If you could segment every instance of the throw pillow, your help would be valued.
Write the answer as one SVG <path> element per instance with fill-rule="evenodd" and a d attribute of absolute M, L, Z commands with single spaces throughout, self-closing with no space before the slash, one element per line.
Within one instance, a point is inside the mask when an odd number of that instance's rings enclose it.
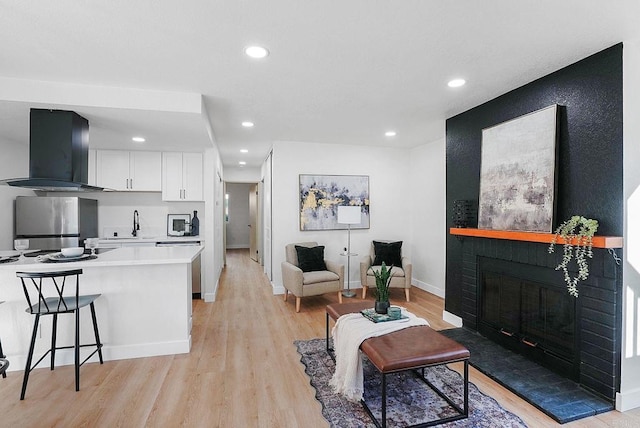
<path fill-rule="evenodd" d="M 324 246 L 307 247 L 295 245 L 298 261 L 298 267 L 304 272 L 319 271 L 328 270 L 324 261 Z"/>
<path fill-rule="evenodd" d="M 374 259 L 373 266 L 380 266 L 384 260 L 385 265 L 402 268 L 402 262 L 401 251 L 402 241 L 387 243 L 383 242 L 373 241 L 375 258 Z"/>

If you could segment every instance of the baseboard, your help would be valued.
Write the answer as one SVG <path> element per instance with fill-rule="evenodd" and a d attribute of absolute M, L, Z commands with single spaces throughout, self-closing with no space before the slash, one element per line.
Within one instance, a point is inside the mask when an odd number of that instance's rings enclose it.
<path fill-rule="evenodd" d="M 352 290 L 360 290 L 362 289 L 361 282 L 359 281 L 350 281 L 348 289 Z M 347 290 L 347 287 L 343 287 L 344 290 Z"/>
<path fill-rule="evenodd" d="M 272 282 L 271 281 L 272 290 L 274 295 L 280 295 L 285 293 L 285 287 L 281 285 L 277 285 Z M 362 288 L 360 283 L 358 280 L 358 282 L 354 284 L 349 288 L 352 290 L 358 290 Z M 345 286 L 344 290 L 348 289 Z"/>
<path fill-rule="evenodd" d="M 191 348 L 191 334 L 187 340 L 162 342 L 120 346 L 109 346 L 105 344 L 102 349 L 104 361 L 120 360 L 155 356 L 181 354 L 189 353 Z M 74 364 L 74 349 L 56 350 L 55 367 Z M 26 355 L 12 355 L 8 357 L 11 363 L 7 371 L 23 371 L 26 364 Z M 81 361 L 96 348 L 87 347 L 81 350 Z M 44 358 L 38 366 L 39 368 L 48 367 L 51 358 Z M 87 362 L 99 362 L 98 354 L 94 354 Z"/>
<path fill-rule="evenodd" d="M 216 301 L 217 293 L 219 287 L 219 283 L 222 272 L 222 268 L 220 268 L 217 275 L 216 274 L 216 279 L 213 291 L 204 293 L 204 301 L 208 303 L 214 302 Z"/>
<path fill-rule="evenodd" d="M 247 244 L 237 244 L 235 245 L 228 245 L 227 244 L 226 249 L 248 249 L 251 247 Z"/>
<path fill-rule="evenodd" d="M 636 389 L 632 391 L 625 393 L 616 392 L 616 401 L 615 406 L 616 410 L 622 412 L 634 409 L 640 407 L 640 389 Z"/>
<path fill-rule="evenodd" d="M 412 280 L 412 285 L 422 290 L 430 293 L 442 298 L 446 297 L 445 296 L 444 290 L 440 288 L 424 282 L 413 279 Z"/>
<path fill-rule="evenodd" d="M 456 327 L 462 327 L 463 325 L 462 318 L 458 316 L 446 311 L 447 310 L 443 310 L 443 312 L 442 319 L 446 322 L 455 326 Z"/>
<path fill-rule="evenodd" d="M 280 295 L 285 293 L 285 289 L 284 286 L 280 285 L 277 285 L 272 282 L 271 283 L 271 284 L 274 296 L 275 295 Z"/>

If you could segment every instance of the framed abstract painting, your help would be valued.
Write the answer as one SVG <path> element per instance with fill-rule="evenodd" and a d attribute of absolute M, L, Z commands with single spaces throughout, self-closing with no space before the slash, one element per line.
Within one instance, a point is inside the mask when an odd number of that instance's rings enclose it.
<path fill-rule="evenodd" d="M 558 105 L 553 105 L 483 130 L 480 181 L 478 229 L 544 232 L 552 232 L 555 210 L 556 175 L 558 124 Z"/>
<path fill-rule="evenodd" d="M 351 229 L 368 229 L 370 224 L 369 205 L 369 177 L 357 175 L 312 175 L 300 174 L 299 179 L 299 213 L 301 231 L 321 230 L 347 229 L 348 225 L 338 223 L 338 206 L 345 205 L 361 207 L 361 224 L 351 224 Z"/>

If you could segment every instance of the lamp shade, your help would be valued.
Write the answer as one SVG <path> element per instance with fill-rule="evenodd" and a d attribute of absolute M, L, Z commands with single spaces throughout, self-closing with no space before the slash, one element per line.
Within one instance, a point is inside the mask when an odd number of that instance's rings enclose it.
<path fill-rule="evenodd" d="M 338 224 L 361 224 L 361 206 L 338 206 L 337 219 Z"/>

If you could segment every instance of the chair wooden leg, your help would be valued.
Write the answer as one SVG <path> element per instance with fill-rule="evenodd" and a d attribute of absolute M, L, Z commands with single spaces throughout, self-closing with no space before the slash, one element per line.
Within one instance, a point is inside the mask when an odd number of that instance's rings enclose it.
<path fill-rule="evenodd" d="M 365 299 L 366 298 L 367 290 L 367 286 L 365 286 L 363 285 L 362 295 L 362 299 Z"/>
<path fill-rule="evenodd" d="M 289 290 L 285 289 L 284 296 L 284 301 L 286 302 L 288 299 L 288 291 Z"/>
<path fill-rule="evenodd" d="M 411 289 L 407 288 L 405 290 L 406 301 L 409 302 L 410 302 L 410 290 Z"/>
<path fill-rule="evenodd" d="M 301 298 L 296 296 L 296 311 L 297 313 L 300 312 L 300 304 Z"/>
<path fill-rule="evenodd" d="M 338 300 L 341 305 L 343 302 L 342 296 L 342 292 L 340 291 L 338 291 Z"/>

